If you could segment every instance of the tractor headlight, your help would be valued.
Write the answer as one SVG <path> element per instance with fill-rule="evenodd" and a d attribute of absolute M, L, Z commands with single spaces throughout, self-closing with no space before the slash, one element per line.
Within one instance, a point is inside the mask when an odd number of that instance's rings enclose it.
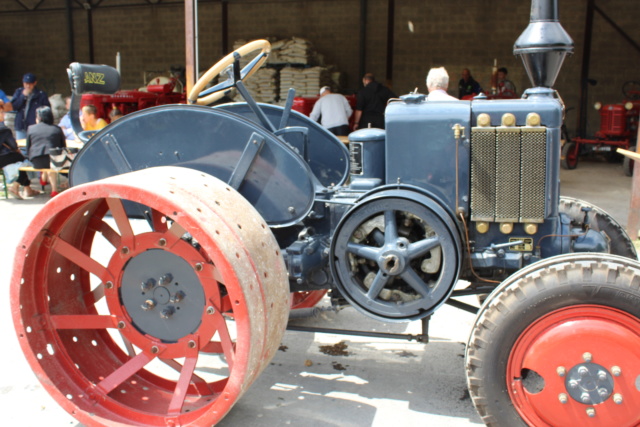
<path fill-rule="evenodd" d="M 628 109 L 628 111 L 632 109 L 633 109 L 633 103 L 631 102 L 626 102 L 624 106 L 627 111 Z"/>
<path fill-rule="evenodd" d="M 594 108 L 597 110 L 600 110 L 602 106 L 603 105 L 599 102 L 597 102 L 594 104 Z"/>

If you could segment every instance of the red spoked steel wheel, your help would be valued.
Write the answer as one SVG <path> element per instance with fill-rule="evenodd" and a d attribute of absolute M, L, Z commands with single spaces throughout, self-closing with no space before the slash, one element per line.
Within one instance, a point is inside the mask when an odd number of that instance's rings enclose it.
<path fill-rule="evenodd" d="M 592 425 L 597 426 L 636 426 L 640 424 L 640 377 L 637 370 L 640 365 L 640 322 L 637 317 L 610 307 L 594 305 L 570 306 L 551 312 L 528 327 L 520 336 L 513 347 L 508 359 L 507 372 L 507 387 L 511 400 L 520 416 L 530 425 L 539 427 L 544 426 Z"/>
<path fill-rule="evenodd" d="M 62 407 L 87 426 L 143 425 L 148 426 L 209 426 L 219 422 L 264 368 L 278 349 L 288 319 L 289 293 L 286 271 L 276 240 L 262 218 L 242 196 L 214 177 L 187 168 L 161 167 L 122 175 L 72 188 L 47 203 L 28 228 L 18 248 L 11 285 L 11 301 L 14 324 L 24 354 L 43 385 Z"/>

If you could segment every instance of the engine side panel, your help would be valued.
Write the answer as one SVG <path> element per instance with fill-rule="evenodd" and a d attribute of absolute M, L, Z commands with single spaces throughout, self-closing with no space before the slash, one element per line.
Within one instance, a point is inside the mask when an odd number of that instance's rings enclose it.
<path fill-rule="evenodd" d="M 386 184 L 393 184 L 398 182 L 417 186 L 440 198 L 452 213 L 461 208 L 468 212 L 469 195 L 468 190 L 469 168 L 470 101 L 424 101 L 415 103 L 397 102 L 389 104 L 385 112 L 387 137 L 386 158 Z M 456 139 L 456 126 L 459 130 L 461 136 Z"/>

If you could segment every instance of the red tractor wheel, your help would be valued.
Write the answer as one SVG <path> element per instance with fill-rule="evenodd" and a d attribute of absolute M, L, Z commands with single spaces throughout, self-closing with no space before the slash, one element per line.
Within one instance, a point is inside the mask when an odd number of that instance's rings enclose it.
<path fill-rule="evenodd" d="M 629 259 L 605 254 L 586 253 L 561 255 L 537 263 L 516 273 L 500 285 L 491 295 L 479 313 L 467 347 L 466 362 L 469 390 L 475 406 L 485 423 L 490 426 L 560 426 L 579 425 L 633 427 L 640 425 L 640 329 L 640 263 Z"/>
<path fill-rule="evenodd" d="M 576 143 L 572 142 L 566 142 L 562 148 L 561 163 L 564 169 L 572 170 L 576 168 L 578 164 L 578 147 Z"/>
<path fill-rule="evenodd" d="M 310 308 L 314 307 L 317 303 L 321 301 L 328 291 L 329 290 L 318 290 L 314 291 L 307 291 L 295 292 L 291 294 L 291 310 L 295 309 Z"/>
<path fill-rule="evenodd" d="M 209 426 L 220 421 L 268 363 L 279 346 L 288 319 L 289 293 L 285 266 L 276 241 L 267 225 L 244 198 L 216 178 L 191 169 L 163 167 L 122 175 L 72 188 L 49 202 L 30 224 L 18 248 L 11 285 L 11 305 L 15 328 L 24 354 L 42 384 L 61 406 L 86 426 Z"/>

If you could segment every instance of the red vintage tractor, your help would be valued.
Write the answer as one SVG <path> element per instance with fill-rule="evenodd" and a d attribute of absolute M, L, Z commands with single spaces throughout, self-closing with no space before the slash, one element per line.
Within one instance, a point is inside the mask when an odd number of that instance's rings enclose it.
<path fill-rule="evenodd" d="M 576 137 L 563 145 L 561 161 L 564 168 L 571 170 L 577 167 L 579 156 L 588 152 L 592 153 L 596 152 L 605 154 L 608 160 L 613 161 L 619 160 L 619 156 L 616 152 L 616 147 L 635 151 L 638 122 L 638 118 L 640 114 L 640 81 L 629 81 L 624 84 L 622 91 L 625 99 L 621 103 L 603 105 L 599 102 L 595 103 L 594 108 L 600 112 L 600 130 L 596 133 L 594 138 L 586 138 Z M 623 164 L 623 170 L 627 176 L 631 176 L 633 169 L 633 161 L 625 157 Z"/>
<path fill-rule="evenodd" d="M 86 105 L 92 105 L 96 106 L 97 112 L 97 117 L 102 118 L 109 121 L 109 114 L 112 109 L 117 108 L 125 115 L 140 110 L 155 106 L 169 104 L 182 104 L 186 103 L 186 95 L 179 80 L 174 77 L 170 78 L 161 76 L 152 78 L 143 90 L 138 89 L 132 90 L 120 90 L 112 94 L 83 94 L 80 106 L 80 109 Z"/>

